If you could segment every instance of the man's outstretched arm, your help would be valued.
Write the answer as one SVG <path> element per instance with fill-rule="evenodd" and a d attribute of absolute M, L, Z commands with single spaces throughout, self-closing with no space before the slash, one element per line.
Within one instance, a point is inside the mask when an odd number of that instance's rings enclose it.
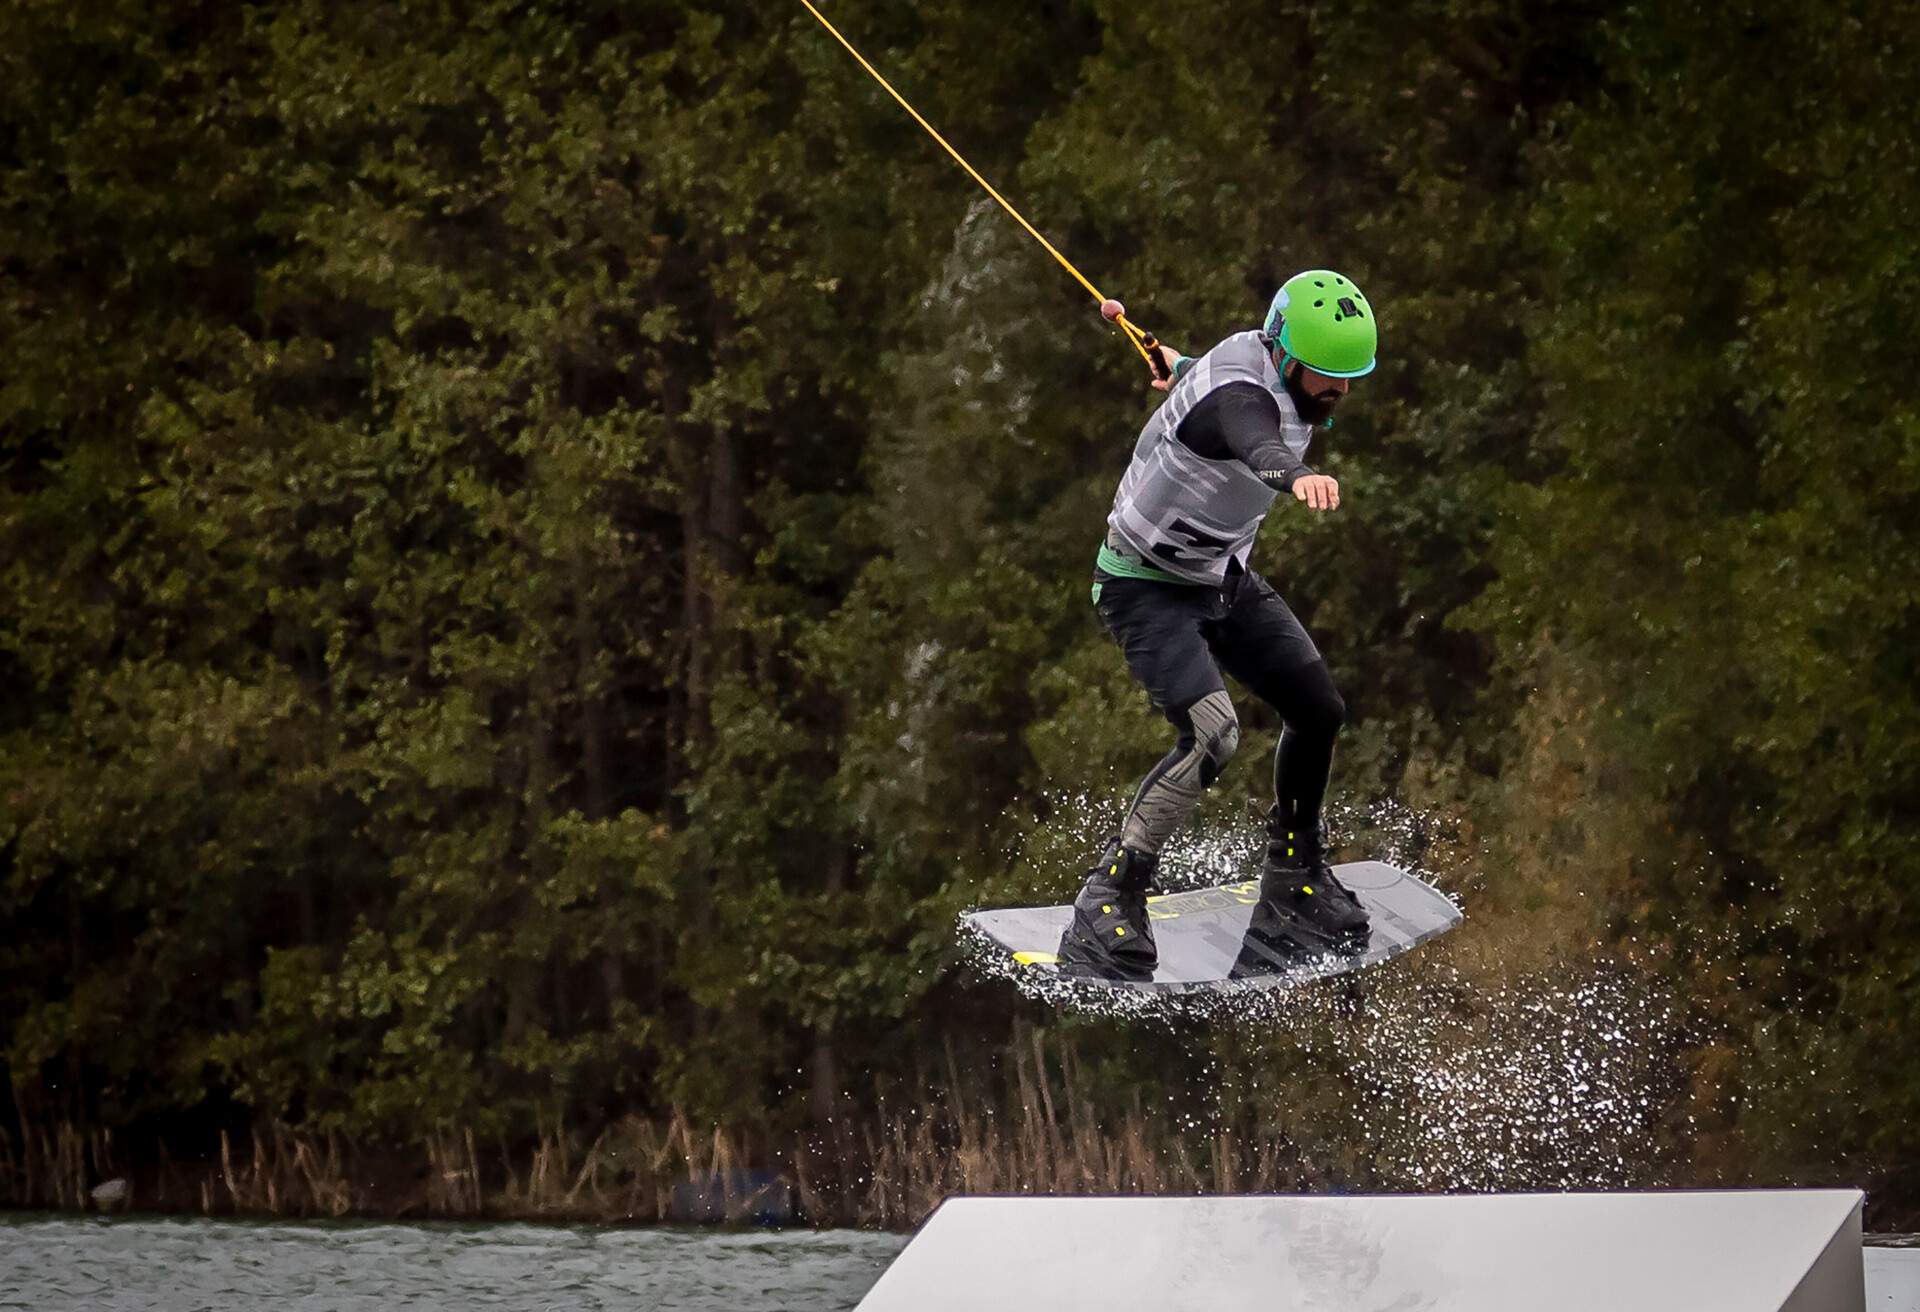
<path fill-rule="evenodd" d="M 1282 440 L 1280 403 L 1268 390 L 1252 383 L 1233 383 L 1211 392 L 1182 423 L 1180 437 L 1199 454 L 1213 458 L 1238 458 L 1277 491 L 1291 493 L 1295 499 L 1320 512 L 1339 507 L 1338 481 L 1311 469 Z"/>

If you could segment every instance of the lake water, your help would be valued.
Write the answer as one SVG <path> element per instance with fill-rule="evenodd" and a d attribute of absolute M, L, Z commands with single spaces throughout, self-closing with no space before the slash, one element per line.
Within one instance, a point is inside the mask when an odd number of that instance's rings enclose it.
<path fill-rule="evenodd" d="M 853 1308 L 905 1243 L 907 1236 L 848 1230 L 724 1231 L 664 1227 L 628 1230 L 497 1224 L 296 1223 L 0 1214 L 0 1309 L 53 1312 L 256 1312 L 260 1309 L 436 1312 L 619 1309 L 623 1312 L 810 1312 Z M 1920 1236 L 1873 1236 L 1865 1257 L 1871 1307 L 1892 1312 L 1920 1312 Z"/>
<path fill-rule="evenodd" d="M 623 1230 L 499 1224 L 392 1224 L 71 1217 L 0 1216 L 0 1308 L 45 1312 L 258 1312 L 258 1308 L 371 1311 L 620 1309 L 624 1312 L 821 1312 L 854 1307 L 906 1241 L 906 1236 L 847 1230 L 735 1232 L 665 1228 Z"/>

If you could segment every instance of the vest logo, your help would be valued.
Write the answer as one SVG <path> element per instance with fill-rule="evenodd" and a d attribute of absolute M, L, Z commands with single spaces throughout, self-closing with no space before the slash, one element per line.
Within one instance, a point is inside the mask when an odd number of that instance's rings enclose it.
<path fill-rule="evenodd" d="M 1216 558 L 1232 545 L 1230 541 L 1201 530 L 1182 516 L 1173 520 L 1163 531 L 1165 536 L 1151 547 L 1152 554 L 1171 563 L 1197 563 Z M 1184 542 L 1178 540 L 1177 536 L 1186 538 Z"/>

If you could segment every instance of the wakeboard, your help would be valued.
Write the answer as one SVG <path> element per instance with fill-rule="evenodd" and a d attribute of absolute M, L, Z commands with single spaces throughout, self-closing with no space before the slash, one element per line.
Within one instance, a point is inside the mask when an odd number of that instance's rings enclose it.
<path fill-rule="evenodd" d="M 1073 911 L 1069 905 L 981 910 L 962 917 L 963 924 L 992 944 L 1017 976 L 1068 978 L 1102 987 L 1167 994 L 1206 992 L 1238 987 L 1265 988 L 1286 987 L 1379 964 L 1447 931 L 1463 919 L 1460 909 L 1439 890 L 1401 869 L 1377 860 L 1334 865 L 1338 878 L 1357 895 L 1371 918 L 1369 941 L 1363 951 L 1346 956 L 1274 945 L 1256 922 L 1259 883 L 1253 880 L 1149 897 L 1148 907 L 1158 951 L 1158 966 L 1150 980 L 1115 980 L 1063 975 L 1056 953 Z"/>

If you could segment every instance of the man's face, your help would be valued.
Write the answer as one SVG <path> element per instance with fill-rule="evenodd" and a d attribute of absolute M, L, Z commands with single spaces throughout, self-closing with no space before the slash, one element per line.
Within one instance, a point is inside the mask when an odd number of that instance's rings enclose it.
<path fill-rule="evenodd" d="M 1290 392 L 1302 419 L 1310 424 L 1320 424 L 1330 417 L 1341 399 L 1349 392 L 1350 379 L 1332 377 L 1319 373 L 1296 361 L 1290 370 L 1286 381 Z"/>
<path fill-rule="evenodd" d="M 1325 400 L 1329 406 L 1336 404 L 1350 389 L 1351 379 L 1327 376 L 1301 365 L 1300 371 L 1303 388 L 1311 396 Z"/>

